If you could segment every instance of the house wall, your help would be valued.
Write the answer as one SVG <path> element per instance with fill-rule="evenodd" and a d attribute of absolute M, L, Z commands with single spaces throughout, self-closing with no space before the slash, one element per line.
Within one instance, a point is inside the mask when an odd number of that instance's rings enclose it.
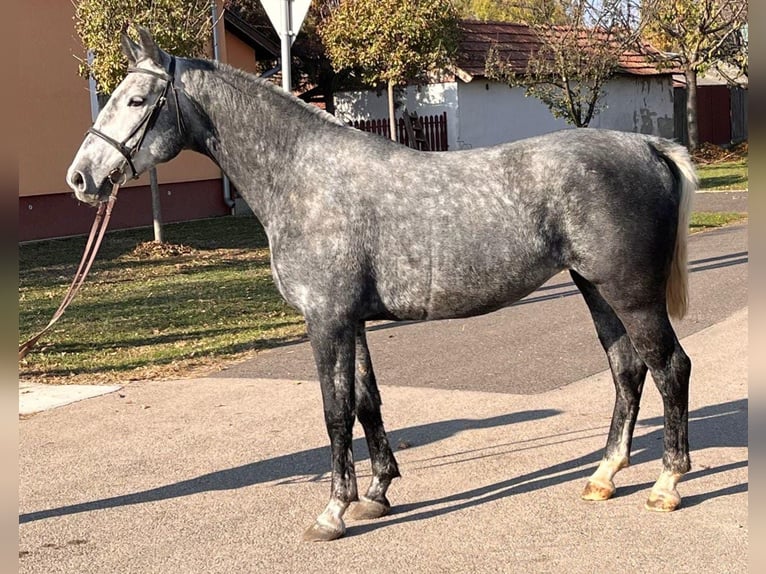
<path fill-rule="evenodd" d="M 654 135 L 669 138 L 674 138 L 674 113 L 672 76 L 668 75 L 659 77 L 620 76 L 613 79 L 606 86 L 604 100 L 606 106 L 593 120 L 589 126 L 596 128 L 602 128 Z"/>
<path fill-rule="evenodd" d="M 431 115 L 447 113 L 448 150 L 461 149 L 456 136 L 459 132 L 458 101 L 458 85 L 454 82 L 447 82 L 420 86 L 410 85 L 403 89 L 397 89 L 395 94 L 396 102 L 396 115 L 400 118 L 402 108 L 406 106 L 409 111 L 417 111 L 419 115 Z M 335 116 L 347 123 L 355 120 L 388 118 L 388 103 L 386 91 L 377 92 L 372 91 L 359 91 L 339 92 L 335 94 Z"/>
<path fill-rule="evenodd" d="M 573 127 L 565 121 L 554 117 L 546 105 L 536 98 L 526 97 L 522 87 L 511 88 L 504 84 L 477 79 L 469 83 L 460 83 L 458 87 L 460 114 L 460 127 L 459 140 L 473 147 L 480 147 L 524 138 Z M 671 138 L 674 134 L 674 114 L 672 76 L 655 77 L 618 76 L 609 81 L 605 89 L 603 102 L 606 106 L 591 120 L 590 127 L 648 134 Z"/>
<path fill-rule="evenodd" d="M 78 76 L 78 62 L 74 56 L 82 53 L 82 48 L 76 38 L 72 22 L 74 8 L 71 2 L 48 2 L 44 0 L 30 0 L 19 5 L 19 33 L 18 66 L 20 86 L 24 86 L 24 129 L 19 131 L 18 156 L 19 196 L 27 196 L 66 191 L 65 176 L 66 170 L 91 123 L 90 100 L 87 81 Z"/>
<path fill-rule="evenodd" d="M 403 104 L 422 115 L 447 112 L 449 149 L 478 148 L 521 139 L 572 127 L 565 120 L 555 118 L 546 105 L 536 98 L 526 97 L 523 88 L 478 78 L 468 83 L 462 81 L 418 87 L 410 85 L 399 93 L 397 114 Z M 591 127 L 603 128 L 673 137 L 673 95 L 672 80 L 669 75 L 661 77 L 620 76 L 611 80 L 605 91 L 605 107 L 591 122 Z M 360 91 L 336 93 L 336 115 L 345 121 L 387 117 L 387 101 L 385 92 Z"/>
<path fill-rule="evenodd" d="M 74 6 L 72 2 L 52 2 L 45 0 L 28 0 L 18 5 L 19 48 L 17 54 L 20 85 L 24 87 L 24 128 L 18 135 L 18 155 L 19 241 L 87 233 L 95 212 L 79 204 L 65 182 L 66 171 L 92 122 L 88 82 L 78 75 L 78 57 L 82 57 L 83 51 L 73 27 Z M 230 212 L 222 199 L 220 169 L 206 157 L 190 152 L 183 152 L 178 158 L 158 168 L 162 199 L 163 220 L 171 221 L 220 215 Z M 126 185 L 120 196 L 113 219 L 113 227 L 151 225 L 151 214 L 141 206 L 145 203 L 150 206 L 148 175 Z"/>
<path fill-rule="evenodd" d="M 505 84 L 481 79 L 476 79 L 468 83 L 461 82 L 458 88 L 460 112 L 460 130 L 458 136 L 460 147 L 477 148 L 521 139 L 570 127 L 564 121 L 553 117 L 547 107 L 537 99 L 525 97 L 523 88 L 518 87 L 512 88 Z"/>
<path fill-rule="evenodd" d="M 232 34 L 226 34 L 226 62 L 234 67 L 253 74 L 258 74 L 258 66 L 255 58 L 255 54 L 253 48 Z"/>

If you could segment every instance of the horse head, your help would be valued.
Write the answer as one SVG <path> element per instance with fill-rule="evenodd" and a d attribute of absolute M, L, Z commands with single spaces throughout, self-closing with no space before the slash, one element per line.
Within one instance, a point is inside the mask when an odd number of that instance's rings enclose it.
<path fill-rule="evenodd" d="M 121 39 L 122 50 L 129 63 L 128 73 L 112 94 L 93 125 L 88 131 L 67 173 L 67 182 L 79 200 L 94 205 L 107 198 L 113 184 L 122 184 L 130 178 L 136 178 L 145 171 L 176 156 L 184 146 L 184 136 L 177 89 L 175 85 L 176 59 L 160 49 L 146 29 L 138 27 L 139 43 L 135 43 L 124 33 Z"/>

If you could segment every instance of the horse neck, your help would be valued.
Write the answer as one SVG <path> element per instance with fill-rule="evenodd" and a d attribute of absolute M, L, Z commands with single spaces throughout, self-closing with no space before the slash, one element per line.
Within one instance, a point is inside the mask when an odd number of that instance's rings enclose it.
<path fill-rule="evenodd" d="M 281 191 L 287 187 L 297 158 L 299 148 L 305 149 L 306 139 L 317 136 L 323 127 L 332 123 L 293 98 L 282 93 L 265 82 L 227 68 L 206 63 L 198 67 L 191 67 L 183 78 L 184 90 L 192 101 L 200 121 L 194 133 L 192 147 L 214 160 L 246 199 L 258 218 L 266 228 L 279 208 Z"/>

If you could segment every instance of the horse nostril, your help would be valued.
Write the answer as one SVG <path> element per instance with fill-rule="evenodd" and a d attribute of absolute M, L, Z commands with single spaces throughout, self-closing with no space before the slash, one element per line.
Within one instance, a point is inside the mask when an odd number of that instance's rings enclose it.
<path fill-rule="evenodd" d="M 77 191 L 83 191 L 85 187 L 85 181 L 83 175 L 80 171 L 74 170 L 71 176 L 70 182 L 73 188 Z"/>

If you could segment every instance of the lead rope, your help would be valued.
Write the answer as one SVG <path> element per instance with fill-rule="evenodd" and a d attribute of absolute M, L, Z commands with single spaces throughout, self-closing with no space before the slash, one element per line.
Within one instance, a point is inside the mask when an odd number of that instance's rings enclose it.
<path fill-rule="evenodd" d="M 40 331 L 19 346 L 19 361 L 24 358 L 42 336 L 50 330 L 63 314 L 82 286 L 97 254 L 110 219 L 114 204 L 120 187 L 120 183 L 114 183 L 111 193 L 107 201 L 100 204 L 86 244 L 84 252 L 75 275 L 60 305 L 45 328 Z"/>

